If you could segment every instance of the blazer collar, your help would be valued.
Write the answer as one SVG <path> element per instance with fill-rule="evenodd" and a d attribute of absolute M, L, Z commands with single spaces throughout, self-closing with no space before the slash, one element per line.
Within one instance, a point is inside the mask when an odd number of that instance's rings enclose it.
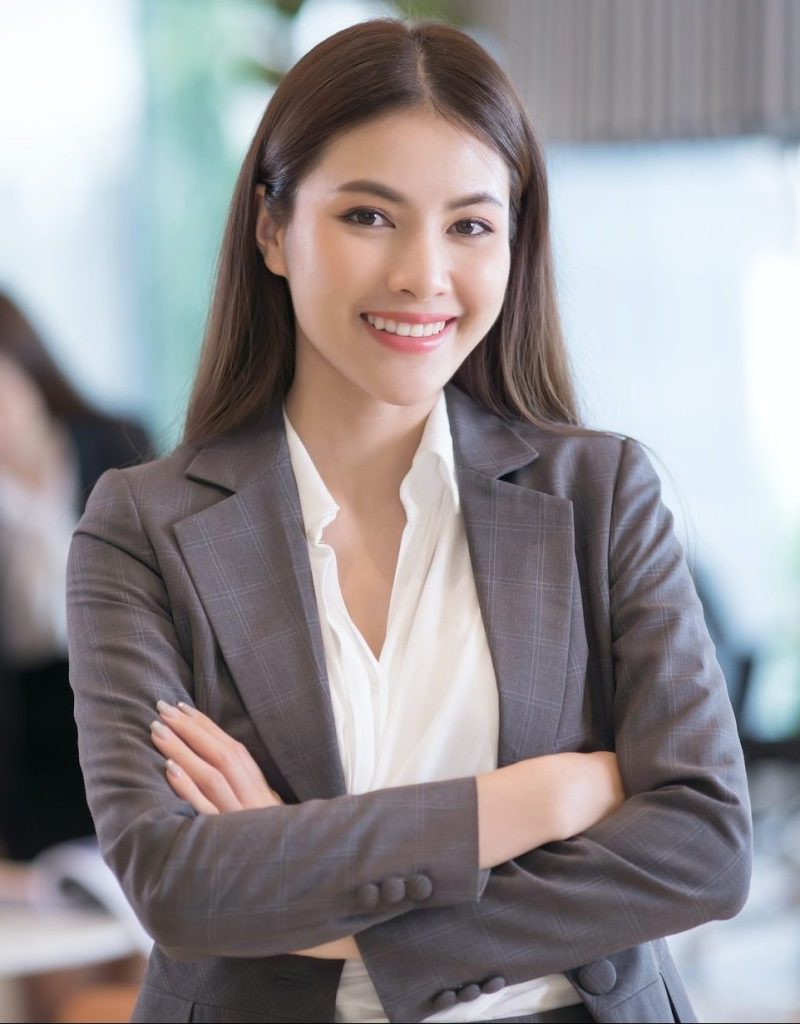
<path fill-rule="evenodd" d="M 282 400 L 274 400 L 259 421 L 238 431 L 214 440 L 201 448 L 186 469 L 186 475 L 192 479 L 222 487 L 235 493 L 260 476 L 290 461 L 282 414 Z M 476 471 L 495 479 L 534 461 L 539 452 L 509 424 L 485 409 L 453 384 L 447 384 L 444 390 L 453 438 L 454 456 L 458 468 Z"/>

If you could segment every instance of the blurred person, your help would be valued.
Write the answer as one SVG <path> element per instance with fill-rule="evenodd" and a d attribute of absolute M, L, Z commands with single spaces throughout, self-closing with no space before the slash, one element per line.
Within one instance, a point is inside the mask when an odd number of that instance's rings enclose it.
<path fill-rule="evenodd" d="M 156 942 L 133 1020 L 688 1021 L 696 1019 L 663 937 L 741 909 L 750 878 L 751 825 L 742 754 L 725 686 L 656 473 L 637 441 L 579 426 L 553 285 L 545 162 L 516 91 L 492 58 L 468 36 L 444 24 L 376 20 L 337 33 L 306 54 L 279 85 L 257 130 L 234 191 L 209 324 L 181 445 L 169 457 L 101 478 L 75 534 L 68 573 L 68 630 L 82 762 L 103 853 Z"/>
<path fill-rule="evenodd" d="M 68 676 L 64 588 L 69 541 L 93 484 L 106 469 L 128 465 L 152 453 L 147 435 L 139 425 L 101 413 L 76 391 L 57 366 L 31 322 L 9 296 L 0 291 L 0 850 L 15 861 L 26 861 L 56 842 L 93 834 L 79 763 L 72 697 Z"/>

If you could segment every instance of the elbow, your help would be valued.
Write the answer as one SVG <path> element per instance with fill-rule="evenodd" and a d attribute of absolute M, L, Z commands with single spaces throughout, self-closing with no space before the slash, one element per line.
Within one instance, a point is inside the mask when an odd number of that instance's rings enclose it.
<path fill-rule="evenodd" d="M 716 906 L 715 918 L 724 920 L 735 917 L 744 907 L 749 895 L 752 871 L 752 851 L 749 843 L 738 850 L 735 857 L 730 863 L 727 870 L 720 877 L 715 900 Z"/>
<path fill-rule="evenodd" d="M 752 822 L 748 803 L 746 801 L 727 809 L 724 819 L 720 819 L 717 835 L 719 847 L 715 854 L 709 848 L 707 862 L 714 875 L 707 879 L 704 891 L 709 912 L 709 919 L 729 919 L 734 917 L 743 909 L 749 895 L 752 872 Z"/>
<path fill-rule="evenodd" d="M 142 925 L 157 946 L 164 950 L 171 958 L 181 961 L 191 961 L 219 955 L 236 955 L 236 950 L 224 949 L 226 936 L 216 927 L 214 915 L 205 900 L 198 900 L 192 897 L 192 887 L 183 884 L 180 878 L 170 877 L 170 872 L 149 884 L 143 884 L 130 894 L 130 901 Z"/>
<path fill-rule="evenodd" d="M 187 914 L 190 902 L 185 891 L 182 897 L 175 879 L 169 879 L 169 873 L 162 873 L 155 879 L 149 877 L 137 879 L 137 884 L 128 887 L 128 898 L 142 926 L 157 946 L 169 951 L 169 955 L 179 960 L 193 960 L 209 955 L 210 951 L 201 948 L 206 931 L 201 921 L 192 919 L 193 915 Z"/>
<path fill-rule="evenodd" d="M 241 916 L 213 906 L 207 894 L 198 899 L 197 894 L 204 891 L 205 880 L 196 872 L 188 872 L 182 876 L 169 871 L 156 874 L 140 881 L 129 894 L 129 900 L 143 927 L 157 945 L 171 958 L 178 961 L 194 961 L 212 957 L 266 957 L 288 953 L 287 943 L 292 937 L 284 921 L 282 926 L 266 900 L 256 912 L 250 903 L 250 929 L 241 928 Z M 302 933 L 293 949 L 310 945 L 307 934 Z"/>
<path fill-rule="evenodd" d="M 167 829 L 161 822 L 154 828 L 149 822 L 135 822 L 117 836 L 105 851 L 106 861 L 118 879 L 128 902 L 143 928 L 154 942 L 177 960 L 193 960 L 212 955 L 213 951 L 206 947 L 210 929 L 207 919 L 211 911 L 205 889 L 191 864 L 191 833 L 198 831 L 195 819 L 187 818 L 179 822 L 178 829 Z M 174 864 L 183 864 L 184 870 L 175 870 Z"/>
<path fill-rule="evenodd" d="M 172 958 L 183 961 L 194 960 L 210 955 L 210 951 L 198 947 L 203 935 L 203 929 L 196 926 L 190 940 L 190 929 L 187 928 L 182 916 L 178 915 L 171 916 L 160 907 L 151 905 L 142 905 L 143 909 L 137 912 L 142 925 L 158 947 L 168 952 Z"/>
<path fill-rule="evenodd" d="M 227 934 L 215 924 L 214 916 L 203 907 L 192 906 L 186 890 L 181 891 L 180 885 L 172 885 L 155 888 L 151 891 L 138 897 L 134 907 L 141 923 L 156 945 L 174 960 L 186 962 L 217 956 L 244 956 L 240 939 L 235 933 Z M 268 949 L 263 941 L 258 941 L 259 955 L 268 956 L 286 949 Z"/>

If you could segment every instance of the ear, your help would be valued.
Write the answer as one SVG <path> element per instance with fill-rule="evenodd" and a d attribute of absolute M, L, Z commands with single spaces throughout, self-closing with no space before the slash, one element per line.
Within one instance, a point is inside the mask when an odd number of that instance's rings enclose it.
<path fill-rule="evenodd" d="M 265 202 L 265 187 L 262 183 L 255 188 L 256 216 L 256 224 L 255 233 L 257 246 L 262 255 L 265 264 L 270 271 L 279 276 L 288 277 L 284 252 L 285 227 L 278 227 L 273 218 L 268 211 Z"/>

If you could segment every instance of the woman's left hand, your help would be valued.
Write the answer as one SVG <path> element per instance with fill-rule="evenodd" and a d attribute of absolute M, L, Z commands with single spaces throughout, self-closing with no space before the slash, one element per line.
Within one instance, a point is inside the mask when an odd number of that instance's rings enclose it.
<path fill-rule="evenodd" d="M 215 814 L 281 805 L 283 801 L 268 785 L 261 771 L 245 746 L 231 737 L 200 711 L 183 703 L 173 706 L 159 700 L 157 708 L 160 717 L 151 724 L 151 737 L 155 746 L 167 760 L 166 777 L 173 791 L 201 814 Z"/>
<path fill-rule="evenodd" d="M 176 795 L 185 800 L 200 814 L 216 814 L 282 805 L 283 801 L 268 785 L 256 763 L 245 746 L 228 735 L 203 713 L 181 702 L 176 707 L 159 700 L 157 707 L 159 718 L 151 724 L 151 737 L 155 746 L 167 760 L 166 778 Z M 292 952 L 298 955 L 327 959 L 362 959 L 353 937 L 349 936 L 311 948 Z"/>

